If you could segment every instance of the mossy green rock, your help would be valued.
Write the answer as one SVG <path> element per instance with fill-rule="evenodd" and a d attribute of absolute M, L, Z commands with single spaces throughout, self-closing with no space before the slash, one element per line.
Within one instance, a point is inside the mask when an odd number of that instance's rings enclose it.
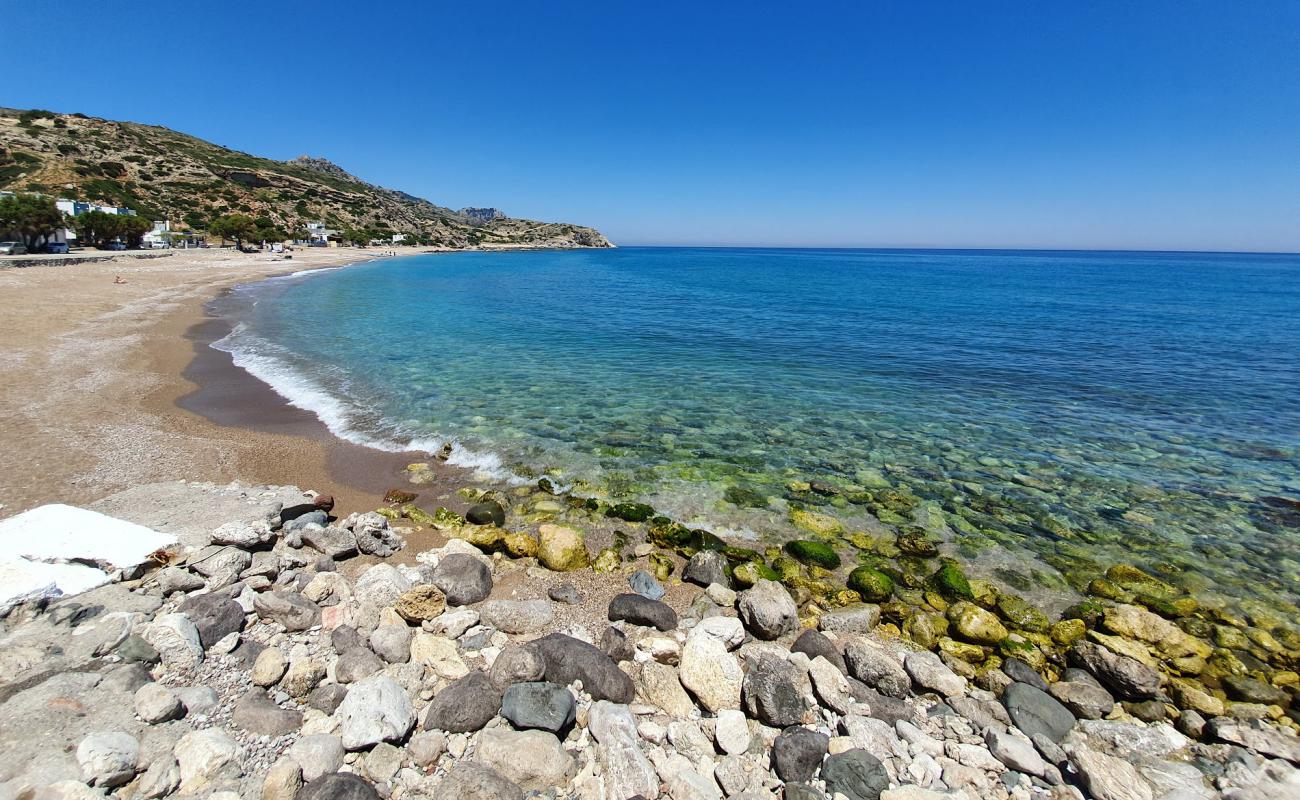
<path fill-rule="evenodd" d="M 832 547 L 822 542 L 807 540 L 792 540 L 785 545 L 785 551 L 792 557 L 806 565 L 813 565 L 827 569 L 834 569 L 840 567 L 841 559 Z"/>
<path fill-rule="evenodd" d="M 460 538 L 486 552 L 494 552 L 504 549 L 504 538 L 507 532 L 494 526 L 468 526 L 452 534 L 453 538 Z"/>
<path fill-rule="evenodd" d="M 916 643 L 926 649 L 933 649 L 937 644 L 940 638 L 946 635 L 950 624 L 943 615 L 918 611 L 907 617 L 903 625 L 903 632 Z"/>
<path fill-rule="evenodd" d="M 724 492 L 724 500 L 739 507 L 748 508 L 766 508 L 769 503 L 768 497 L 760 491 L 749 487 L 739 486 L 730 486 Z"/>
<path fill-rule="evenodd" d="M 690 555 L 703 550 L 726 551 L 728 547 L 727 543 L 716 535 L 701 529 L 690 530 L 684 543 L 681 547 L 685 554 Z"/>
<path fill-rule="evenodd" d="M 1024 630 L 1036 632 L 1047 632 L 1050 627 L 1050 623 L 1046 615 L 1019 596 L 1008 594 L 1003 594 L 998 597 L 997 606 L 998 610 L 1004 619 L 1014 627 Z"/>
<path fill-rule="evenodd" d="M 909 531 L 899 535 L 896 539 L 896 545 L 903 554 L 919 558 L 930 558 L 938 555 L 937 545 L 927 539 L 923 531 Z"/>
<path fill-rule="evenodd" d="M 779 580 L 783 582 L 788 583 L 802 577 L 802 571 L 798 562 L 786 556 L 778 556 L 772 560 L 771 567 L 774 572 L 779 576 Z"/>
<path fill-rule="evenodd" d="M 655 516 L 654 509 L 647 504 L 635 503 L 618 503 L 606 509 L 606 516 L 632 522 L 642 522 L 650 519 Z"/>
<path fill-rule="evenodd" d="M 458 514 L 444 507 L 440 507 L 435 510 L 431 524 L 438 530 L 447 530 L 460 527 L 466 524 L 465 519 Z"/>
<path fill-rule="evenodd" d="M 396 520 L 401 518 L 401 513 L 396 509 L 389 507 L 380 507 L 374 512 L 390 520 Z"/>
<path fill-rule="evenodd" d="M 1082 619 L 1075 618 L 1061 620 L 1052 626 L 1050 632 L 1052 640 L 1057 644 L 1063 647 L 1068 647 L 1086 636 L 1087 629 Z"/>
<path fill-rule="evenodd" d="M 794 526 L 812 533 L 825 537 L 831 537 L 843 534 L 845 529 L 839 520 L 829 515 L 800 508 L 791 508 L 790 513 L 790 520 Z"/>
<path fill-rule="evenodd" d="M 604 548 L 598 555 L 592 565 L 592 570 L 601 574 L 607 574 L 615 572 L 619 570 L 621 566 L 621 559 L 619 553 L 613 548 Z"/>
<path fill-rule="evenodd" d="M 753 586 L 759 579 L 779 581 L 781 577 L 771 567 L 759 562 L 746 562 L 735 567 L 733 574 L 733 580 L 740 588 L 748 588 Z"/>
<path fill-rule="evenodd" d="M 961 601 L 951 605 L 947 611 L 947 618 L 962 638 L 975 644 L 995 645 L 1007 638 L 1009 632 L 996 615 L 968 601 Z"/>
<path fill-rule="evenodd" d="M 538 546 L 538 559 L 547 568 L 556 571 L 570 571 L 586 567 L 590 559 L 585 543 L 585 537 L 581 532 L 565 526 L 546 524 L 539 527 Z"/>
<path fill-rule="evenodd" d="M 856 592 L 867 602 L 880 602 L 889 598 L 893 592 L 893 580 L 883 572 L 868 566 L 862 566 L 853 570 L 848 577 L 847 584 L 848 588 Z"/>
<path fill-rule="evenodd" d="M 676 548 L 685 544 L 691 535 L 690 529 L 679 523 L 666 520 L 661 522 L 656 519 L 650 526 L 648 533 L 649 540 L 657 546 L 668 549 Z"/>
<path fill-rule="evenodd" d="M 657 580 L 664 581 L 668 579 L 675 569 L 675 565 L 672 559 L 668 556 L 662 553 L 651 553 L 648 557 L 648 561 Z"/>
<path fill-rule="evenodd" d="M 1116 564 L 1106 571 L 1106 578 L 1115 584 L 1131 592 L 1138 593 L 1171 599 L 1182 594 L 1181 590 L 1133 566 L 1125 564 Z"/>
<path fill-rule="evenodd" d="M 973 601 L 975 596 L 970 584 L 959 564 L 946 560 L 930 578 L 929 583 L 931 588 L 950 599 Z"/>
<path fill-rule="evenodd" d="M 536 557 L 538 549 L 538 542 L 532 535 L 525 532 L 513 532 L 505 535 L 502 539 L 502 544 L 506 553 L 515 558 Z"/>
<path fill-rule="evenodd" d="M 435 516 L 412 504 L 408 503 L 400 507 L 401 515 L 419 525 L 428 525 L 433 526 L 436 522 Z"/>

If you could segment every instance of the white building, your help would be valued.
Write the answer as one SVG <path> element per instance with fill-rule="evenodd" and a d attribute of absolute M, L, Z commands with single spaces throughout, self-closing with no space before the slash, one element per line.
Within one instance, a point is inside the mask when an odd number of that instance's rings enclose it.
<path fill-rule="evenodd" d="M 154 249 L 164 249 L 171 247 L 171 232 L 169 221 L 164 220 L 160 221 L 153 221 L 153 228 L 142 237 L 142 246 Z"/>

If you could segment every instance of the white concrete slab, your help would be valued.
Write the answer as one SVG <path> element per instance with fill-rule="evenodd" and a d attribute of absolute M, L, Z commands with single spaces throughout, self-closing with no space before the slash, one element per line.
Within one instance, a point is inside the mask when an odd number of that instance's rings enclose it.
<path fill-rule="evenodd" d="M 107 573 L 97 568 L 78 564 L 53 564 L 31 561 L 20 557 L 0 556 L 0 610 L 19 603 L 80 593 L 107 583 L 111 577 Z"/>
<path fill-rule="evenodd" d="M 108 569 L 121 569 L 143 563 L 153 551 L 176 544 L 175 536 L 158 532 L 147 527 L 89 510 L 61 504 L 51 504 L 36 508 L 0 522 L 0 558 L 19 558 L 52 564 L 92 564 Z"/>

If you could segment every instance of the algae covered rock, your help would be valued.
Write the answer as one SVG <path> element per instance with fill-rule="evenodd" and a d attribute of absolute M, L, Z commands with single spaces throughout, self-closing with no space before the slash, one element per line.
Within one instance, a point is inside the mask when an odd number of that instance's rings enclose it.
<path fill-rule="evenodd" d="M 960 636 L 965 640 L 979 644 L 995 645 L 1006 639 L 1009 632 L 999 619 L 992 613 L 968 601 L 960 601 L 950 606 L 947 612 L 947 618 Z"/>
<path fill-rule="evenodd" d="M 506 553 L 515 558 L 536 557 L 538 550 L 538 542 L 533 536 L 525 532 L 513 532 L 505 535 L 502 539 L 502 544 Z"/>
<path fill-rule="evenodd" d="M 1046 615 L 1019 596 L 1003 593 L 997 599 L 997 608 L 1002 617 L 1014 627 L 1027 631 L 1038 632 L 1047 632 L 1051 626 Z"/>
<path fill-rule="evenodd" d="M 593 571 L 602 574 L 612 573 L 618 571 L 621 566 L 621 560 L 617 551 L 612 548 L 606 548 L 600 551 L 592 565 Z"/>
<path fill-rule="evenodd" d="M 735 567 L 733 571 L 733 579 L 736 585 L 742 588 L 747 588 L 753 586 L 760 580 L 780 580 L 780 576 L 770 567 L 760 562 L 746 562 Z"/>
<path fill-rule="evenodd" d="M 970 583 L 959 565 L 952 561 L 945 561 L 929 579 L 929 586 L 948 599 L 973 601 L 975 596 Z"/>
<path fill-rule="evenodd" d="M 807 540 L 794 540 L 785 544 L 785 551 L 796 560 L 806 565 L 813 565 L 827 569 L 834 569 L 840 566 L 841 560 L 832 547 L 822 542 Z"/>
<path fill-rule="evenodd" d="M 730 486 L 724 492 L 723 499 L 727 502 L 742 508 L 765 508 L 769 505 L 768 497 L 756 489 L 742 486 Z"/>
<path fill-rule="evenodd" d="M 870 566 L 862 566 L 853 570 L 850 574 L 847 581 L 848 588 L 858 593 L 865 602 L 880 602 L 889 598 L 893 592 L 893 580 L 886 574 Z"/>
<path fill-rule="evenodd" d="M 800 508 L 790 508 L 790 522 L 796 527 L 824 537 L 831 537 L 843 534 L 845 530 L 841 522 L 835 518 L 829 515 Z"/>
<path fill-rule="evenodd" d="M 570 571 L 586 567 L 590 560 L 590 556 L 586 547 L 584 536 L 581 532 L 565 526 L 546 524 L 539 527 L 539 532 L 537 556 L 540 562 L 549 569 L 556 571 Z"/>
<path fill-rule="evenodd" d="M 650 519 L 655 516 L 654 510 L 650 505 L 639 503 L 619 503 L 609 507 L 605 513 L 607 517 L 615 518 L 631 522 L 642 522 Z"/>

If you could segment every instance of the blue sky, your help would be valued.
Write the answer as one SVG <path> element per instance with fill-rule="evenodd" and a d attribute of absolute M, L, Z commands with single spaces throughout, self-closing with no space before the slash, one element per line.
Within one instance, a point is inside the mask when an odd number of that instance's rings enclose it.
<path fill-rule="evenodd" d="M 1300 250 L 1300 2 L 879 3 L 624 3 L 257 2 L 0 0 L 15 24 L 0 51 L 0 105 L 43 108 L 166 125 L 240 150 L 271 157 L 324 156 L 368 180 L 454 206 L 495 205 L 513 215 L 594 224 L 619 243 Z"/>

